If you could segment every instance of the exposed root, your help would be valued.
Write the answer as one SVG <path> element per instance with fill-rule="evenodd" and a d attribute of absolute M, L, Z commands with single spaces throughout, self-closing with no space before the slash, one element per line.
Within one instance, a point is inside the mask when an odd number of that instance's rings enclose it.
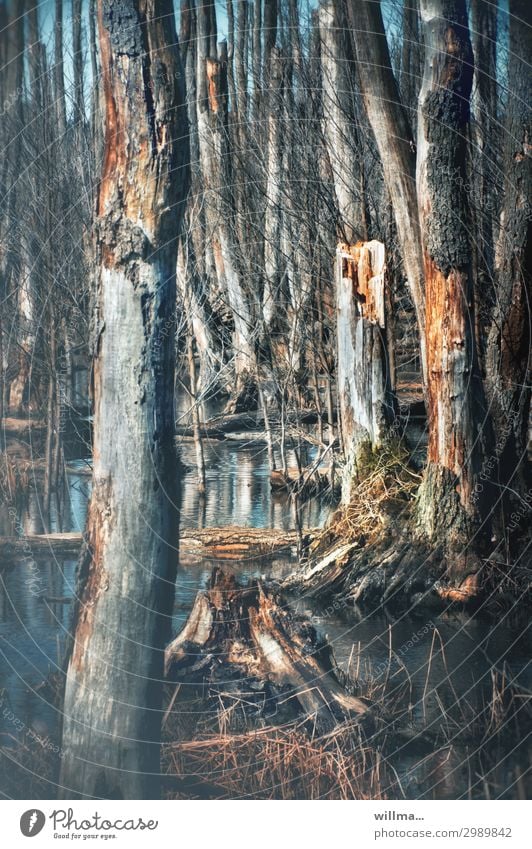
<path fill-rule="evenodd" d="M 183 630 L 167 648 L 165 664 L 167 674 L 175 678 L 200 681 L 208 685 L 214 698 L 232 698 L 245 692 L 250 710 L 255 715 L 276 715 L 284 721 L 290 719 L 302 720 L 323 731 L 331 730 L 340 722 L 350 718 L 371 716 L 370 704 L 352 694 L 345 677 L 337 667 L 329 646 L 317 637 L 315 630 L 306 620 L 297 617 L 280 605 L 280 599 L 258 582 L 251 583 L 248 587 L 240 587 L 233 577 L 215 568 L 207 591 L 198 593 L 193 609 Z"/>
<path fill-rule="evenodd" d="M 445 534 L 446 524 L 445 503 L 440 520 L 441 533 L 433 535 L 431 542 L 418 523 L 420 510 L 418 500 L 421 478 L 408 464 L 407 453 L 392 443 L 378 452 L 367 452 L 359 461 L 357 476 L 352 483 L 350 504 L 340 506 L 322 533 L 315 538 L 309 549 L 310 557 L 301 571 L 286 580 L 282 587 L 315 596 L 340 598 L 343 602 L 361 604 L 374 608 L 391 602 L 402 607 L 424 605 L 434 609 L 442 608 L 450 604 L 472 605 L 484 602 L 488 593 L 493 607 L 501 600 L 501 593 L 489 578 L 491 566 L 490 558 L 484 558 L 476 543 L 460 547 L 451 535 Z M 455 522 L 455 515 L 448 515 L 449 522 Z M 526 590 L 521 580 L 521 598 Z M 530 569 L 526 570 L 530 586 Z"/>

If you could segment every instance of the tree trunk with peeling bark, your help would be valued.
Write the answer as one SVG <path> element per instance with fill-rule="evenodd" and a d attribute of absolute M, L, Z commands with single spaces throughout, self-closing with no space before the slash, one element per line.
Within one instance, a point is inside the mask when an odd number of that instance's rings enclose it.
<path fill-rule="evenodd" d="M 232 193 L 233 183 L 230 141 L 228 127 L 227 57 L 222 42 L 219 58 L 209 57 L 206 63 L 206 73 L 208 96 L 209 183 L 213 197 L 212 203 L 215 214 L 219 247 L 217 253 L 219 276 L 223 281 L 234 324 L 233 345 L 233 358 L 236 386 L 227 412 L 238 412 L 254 406 L 257 369 L 255 346 L 256 325 L 252 303 L 256 297 L 245 288 L 239 261 L 239 255 L 235 229 L 235 213 Z"/>
<path fill-rule="evenodd" d="M 279 49 L 273 48 L 269 56 L 269 66 L 268 77 L 269 81 L 268 100 L 266 193 L 264 224 L 264 283 L 262 313 L 266 329 L 271 330 L 276 318 L 278 321 L 279 292 L 281 285 L 282 266 L 280 246 L 283 172 L 282 167 L 283 147 L 281 119 L 283 96 L 283 76 L 282 59 Z"/>
<path fill-rule="evenodd" d="M 342 482 L 342 503 L 349 503 L 352 479 L 361 453 L 368 448 L 372 451 L 383 445 L 394 410 L 394 404 L 386 351 L 385 331 L 386 323 L 385 297 L 386 275 L 384 245 L 376 240 L 351 246 L 343 244 L 338 246 L 336 268 L 338 401 L 341 417 L 346 462 Z"/>
<path fill-rule="evenodd" d="M 427 369 L 427 396 L 429 435 L 427 466 L 418 504 L 420 522 L 430 539 L 443 538 L 457 548 L 452 567 L 458 576 L 469 570 L 467 543 L 480 529 L 484 516 L 483 499 L 475 497 L 475 485 L 479 482 L 489 426 L 476 348 L 475 335 L 471 219 L 465 182 L 466 138 L 470 116 L 470 98 L 473 70 L 473 59 L 464 0 L 421 0 L 421 11 L 425 43 L 425 69 L 419 104 L 417 185 L 425 271 Z"/>
<path fill-rule="evenodd" d="M 150 798 L 158 793 L 163 656 L 173 602 L 178 524 L 178 468 L 174 445 L 174 355 L 176 249 L 188 179 L 186 116 L 171 0 L 99 0 L 98 12 L 106 115 L 103 172 L 97 202 L 96 246 L 99 270 L 94 333 L 94 470 L 92 495 L 88 513 L 85 550 L 80 560 L 77 613 L 65 688 L 61 797 Z"/>

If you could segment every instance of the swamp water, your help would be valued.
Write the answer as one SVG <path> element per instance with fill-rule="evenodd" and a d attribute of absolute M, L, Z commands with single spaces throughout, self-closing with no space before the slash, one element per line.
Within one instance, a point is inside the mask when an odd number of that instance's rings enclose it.
<path fill-rule="evenodd" d="M 441 616 L 369 614 L 336 605 L 320 606 L 302 597 L 293 600 L 294 606 L 308 614 L 319 632 L 327 635 L 341 668 L 393 693 L 396 682 L 409 706 L 409 722 L 413 729 L 430 728 L 439 739 L 429 750 L 414 743 L 399 746 L 390 759 L 406 798 L 517 797 L 521 795 L 531 768 L 529 729 L 514 727 L 507 742 L 491 750 L 472 731 L 470 742 L 464 742 L 464 723 L 490 703 L 494 692 L 517 685 L 522 699 L 532 692 L 531 643 L 529 629 L 516 628 L 502 615 L 497 624 L 459 614 Z M 0 573 L 0 730 L 3 745 L 34 730 L 40 735 L 57 735 L 58 716 L 39 686 L 48 673 L 58 672 L 71 617 L 71 605 L 64 602 L 73 596 L 75 585 L 75 560 L 32 558 L 29 551 L 14 566 Z M 294 528 L 293 509 L 288 500 L 271 495 L 266 447 L 259 443 L 206 441 L 207 495 L 204 505 L 197 498 L 193 443 L 184 440 L 180 447 L 182 461 L 188 469 L 183 482 L 181 523 L 184 528 L 235 526 Z M 179 565 L 174 616 L 174 634 L 183 626 L 198 590 L 204 588 L 216 561 L 184 558 Z M 90 482 L 83 460 L 69 461 L 69 467 L 81 470 L 69 472 L 67 495 L 61 519 L 55 514 L 52 530 L 83 531 Z M 259 576 L 280 579 L 295 569 L 294 557 L 277 555 L 221 563 L 242 580 Z M 16 528 L 7 508 L 0 507 L 0 535 L 43 533 L 39 502 L 34 493 Z M 313 498 L 301 506 L 300 518 L 303 528 L 323 525 L 332 508 L 326 499 Z M 443 712 L 446 717 L 445 740 L 438 734 Z M 0 775 L 0 791 L 5 782 Z"/>

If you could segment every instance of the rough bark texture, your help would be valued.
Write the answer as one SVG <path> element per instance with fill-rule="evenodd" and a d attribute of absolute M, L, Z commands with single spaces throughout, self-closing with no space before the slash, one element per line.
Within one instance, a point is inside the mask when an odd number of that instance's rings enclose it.
<path fill-rule="evenodd" d="M 502 494 L 499 502 L 507 508 L 505 515 L 501 515 L 503 525 L 507 524 L 514 506 L 522 511 L 524 503 L 522 496 L 530 492 L 532 471 L 530 462 L 526 462 L 530 403 L 531 335 L 532 218 L 530 206 L 532 183 L 532 166 L 530 153 L 531 125 L 525 105 L 529 97 L 530 87 L 528 65 L 532 47 L 531 29 L 523 23 L 529 10 L 527 0 L 510 0 L 510 56 L 508 78 L 509 98 L 506 111 L 503 167 L 505 176 L 504 195 L 496 254 L 497 301 L 488 340 L 487 367 L 488 398 L 494 422 L 496 439 L 495 460 L 486 470 L 486 477 L 496 476 Z"/>
<path fill-rule="evenodd" d="M 172 6 L 169 0 L 99 0 L 99 26 L 106 109 L 104 164 L 97 205 L 97 252 L 100 269 L 94 327 L 94 464 L 93 491 L 88 515 L 85 552 L 81 557 L 76 624 L 65 689 L 61 791 L 62 797 L 83 796 L 141 799 L 158 794 L 161 686 L 164 643 L 172 604 L 176 562 L 178 475 L 174 443 L 173 402 L 176 250 L 188 175 L 186 117 Z"/>
<path fill-rule="evenodd" d="M 63 48 L 63 0 L 55 0 L 54 52 L 54 92 L 59 134 L 64 134 L 66 130 L 66 109 L 64 79 Z"/>
<path fill-rule="evenodd" d="M 282 270 L 282 260 L 280 248 L 283 172 L 282 166 L 283 156 L 283 144 L 281 122 L 281 115 L 283 95 L 283 72 L 281 51 L 273 47 L 269 55 L 269 73 L 267 139 L 266 204 L 264 222 L 264 284 L 262 314 L 266 326 L 270 331 L 278 318 Z"/>
<path fill-rule="evenodd" d="M 366 238 L 366 224 L 364 210 L 361 150 L 356 130 L 354 106 L 355 77 L 352 45 L 344 18 L 344 8 L 341 2 L 323 2 L 319 8 L 320 60 L 322 88 L 323 128 L 333 179 L 338 212 L 338 237 L 349 243 Z"/>
<path fill-rule="evenodd" d="M 429 427 L 428 464 L 419 500 L 421 522 L 431 538 L 444 533 L 447 539 L 461 545 L 482 519 L 482 500 L 474 497 L 475 484 L 481 471 L 485 436 L 488 432 L 483 388 L 476 354 L 470 216 L 465 186 L 466 136 L 473 69 L 473 59 L 464 0 L 422 0 L 421 9 L 425 42 L 425 70 L 419 105 L 417 173 L 419 212 L 423 241 L 426 292 L 427 396 Z M 458 574 L 467 568 L 467 557 L 464 551 L 453 563 Z"/>
<path fill-rule="evenodd" d="M 338 397 L 346 462 L 343 478 L 342 499 L 345 504 L 349 501 L 351 480 L 356 468 L 357 457 L 361 447 L 369 445 L 372 450 L 382 446 L 394 408 L 386 353 L 385 332 L 386 321 L 385 310 L 385 262 L 384 245 L 376 240 L 351 246 L 339 245 L 337 252 L 336 284 L 338 357 L 337 362 Z"/>

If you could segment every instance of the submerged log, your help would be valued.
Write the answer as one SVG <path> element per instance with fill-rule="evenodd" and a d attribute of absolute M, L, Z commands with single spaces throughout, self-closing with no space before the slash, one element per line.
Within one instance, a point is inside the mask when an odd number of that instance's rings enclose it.
<path fill-rule="evenodd" d="M 229 527 L 199 529 L 187 528 L 180 530 L 180 548 L 182 552 L 219 560 L 240 558 L 244 555 L 268 554 L 290 549 L 298 544 L 298 532 L 294 530 L 287 531 L 273 528 L 255 528 L 228 526 Z M 23 535 L 16 537 L 0 537 L 0 557 L 4 563 L 11 558 L 24 556 L 77 555 L 82 542 L 82 534 L 78 532 L 54 533 L 39 535 Z M 307 529 L 304 535 L 304 541 L 309 541 L 318 529 Z"/>
<path fill-rule="evenodd" d="M 270 475 L 270 481 L 272 492 L 290 492 L 297 491 L 299 495 L 310 496 L 318 493 L 330 486 L 330 478 L 331 472 L 330 467 L 321 467 L 317 469 L 304 469 L 300 472 L 298 468 L 289 468 L 285 471 L 281 470 L 273 470 Z"/>
<path fill-rule="evenodd" d="M 0 537 L 0 565 L 6 565 L 11 558 L 19 558 L 51 556 L 77 556 L 82 542 L 82 534 L 78 532 L 69 533 L 52 533 L 39 535 L 25 534 L 15 537 Z"/>
<path fill-rule="evenodd" d="M 251 582 L 247 587 L 239 586 L 232 576 L 215 567 L 206 591 L 199 592 L 185 627 L 165 651 L 165 674 L 174 679 L 198 680 L 209 685 L 218 696 L 231 685 L 232 691 L 246 696 L 249 705 L 250 694 L 254 694 L 254 707 L 270 715 L 275 714 L 285 720 L 287 707 L 296 716 L 322 730 L 328 730 L 347 718 L 360 718 L 370 713 L 369 703 L 349 693 L 347 680 L 336 664 L 330 646 L 318 637 L 315 630 L 308 622 L 281 605 L 279 596 L 260 582 Z"/>
<path fill-rule="evenodd" d="M 31 432 L 44 432 L 46 428 L 46 423 L 42 420 L 27 418 L 6 417 L 0 420 L 0 433 L 8 437 L 16 436 L 27 435 Z"/>
<path fill-rule="evenodd" d="M 264 430 L 264 416 L 260 410 L 242 413 L 220 415 L 200 424 L 201 437 L 215 439 L 223 439 L 232 434 L 248 433 L 259 429 Z M 316 424 L 318 420 L 318 413 L 312 409 L 299 412 L 289 412 L 285 414 L 284 419 L 285 424 L 299 425 L 304 424 Z M 176 433 L 178 437 L 194 438 L 194 430 L 192 425 L 178 425 L 176 427 Z M 273 428 L 279 427 L 282 422 L 278 413 L 270 413 L 268 424 Z M 327 422 L 327 416 L 323 416 L 324 421 Z"/>

